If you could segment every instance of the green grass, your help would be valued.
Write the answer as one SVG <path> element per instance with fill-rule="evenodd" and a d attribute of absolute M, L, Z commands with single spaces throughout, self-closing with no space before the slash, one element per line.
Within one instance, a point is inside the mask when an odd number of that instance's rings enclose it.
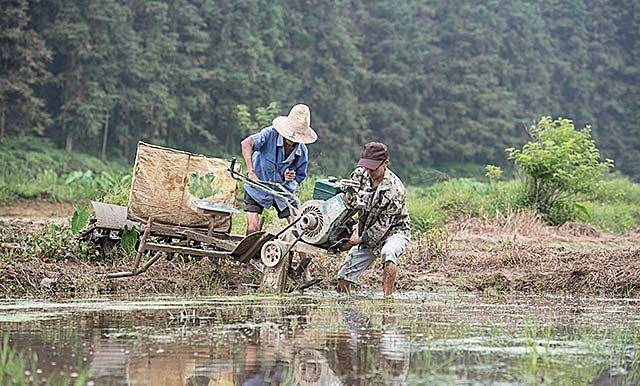
<path fill-rule="evenodd" d="M 408 187 L 407 204 L 410 214 L 414 231 L 421 232 L 443 226 L 449 221 L 460 218 L 477 217 L 486 215 L 493 216 L 497 213 L 507 214 L 520 208 L 520 186 L 517 181 L 498 182 L 494 184 L 473 179 L 466 178 L 451 180 L 434 184 L 426 187 Z"/>
<path fill-rule="evenodd" d="M 8 204 L 19 199 L 32 199 L 74 202 L 77 207 L 87 206 L 90 199 L 127 206 L 131 181 L 132 167 L 131 163 L 104 162 L 94 157 L 81 154 L 67 154 L 45 139 L 30 137 L 4 138 L 0 145 L 0 163 L 5 167 L 0 170 L 0 204 Z M 486 170 L 478 165 L 444 165 L 441 172 L 430 167 L 403 172 L 409 175 L 404 181 L 407 186 L 407 204 L 411 216 L 414 233 L 426 232 L 444 226 L 447 222 L 460 218 L 505 215 L 525 208 L 521 181 L 515 180 L 490 182 L 483 176 Z M 623 177 L 612 173 L 599 183 L 594 196 L 579 199 L 580 210 L 569 209 L 570 219 L 589 223 L 605 231 L 624 233 L 640 227 L 640 184 L 634 183 Z M 310 175 L 299 187 L 298 196 L 302 202 L 312 199 L 315 180 L 326 176 Z M 243 233 L 246 225 L 245 214 L 234 215 L 233 233 Z M 279 222 L 275 209 L 265 212 L 266 223 Z M 237 207 L 242 208 L 242 189 L 238 193 Z M 347 174 L 337 178 L 348 178 Z M 416 181 L 423 181 L 421 186 Z"/>
<path fill-rule="evenodd" d="M 0 204 L 6 204 L 23 199 L 29 200 L 33 199 L 53 201 L 67 201 L 71 202 L 86 201 L 105 195 L 118 187 L 130 172 L 130 167 L 122 163 L 110 162 L 104 162 L 94 157 L 79 153 L 68 154 L 54 146 L 50 141 L 35 137 L 9 137 L 0 142 L 0 165 L 4 165 L 0 171 Z"/>
<path fill-rule="evenodd" d="M 587 212 L 581 219 L 597 226 L 603 230 L 619 233 L 624 233 L 630 230 L 638 229 L 640 226 L 640 185 L 620 176 L 614 176 L 614 179 L 602 181 L 597 188 L 595 196 L 588 200 L 582 202 Z"/>

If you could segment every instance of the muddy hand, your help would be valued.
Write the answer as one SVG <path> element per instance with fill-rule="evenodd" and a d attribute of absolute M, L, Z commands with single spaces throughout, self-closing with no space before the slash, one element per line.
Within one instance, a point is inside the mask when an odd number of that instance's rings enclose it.
<path fill-rule="evenodd" d="M 344 251 L 349 249 L 352 247 L 363 243 L 363 239 L 355 234 L 354 234 L 349 238 L 351 239 L 344 239 L 339 241 L 339 243 L 344 240 L 346 241 L 339 246 L 339 247 L 341 251 Z"/>
<path fill-rule="evenodd" d="M 295 179 L 295 175 L 296 175 L 295 171 L 290 169 L 287 169 L 284 174 L 284 180 L 287 182 L 293 181 Z"/>

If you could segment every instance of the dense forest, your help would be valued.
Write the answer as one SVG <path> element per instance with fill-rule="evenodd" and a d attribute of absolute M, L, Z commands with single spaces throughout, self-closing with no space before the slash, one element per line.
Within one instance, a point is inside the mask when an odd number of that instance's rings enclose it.
<path fill-rule="evenodd" d="M 46 136 L 70 152 L 87 152 L 109 158 L 132 157 L 138 140 L 213 155 L 240 155 L 239 141 L 250 132 L 260 129 L 260 114 L 285 115 L 294 103 L 308 103 L 319 140 L 310 147 L 315 169 L 336 173 L 353 164 L 364 142 L 375 139 L 389 143 L 394 165 L 407 173 L 425 166 L 452 163 L 507 164 L 505 149 L 529 141 L 528 127 L 544 115 L 572 118 L 578 128 L 590 125 L 603 157 L 615 159 L 617 170 L 640 179 L 640 4 L 637 0 L 603 1 L 514 0 L 462 1 L 430 0 L 277 0 L 3 0 L 0 9 L 0 138 L 25 134 Z"/>

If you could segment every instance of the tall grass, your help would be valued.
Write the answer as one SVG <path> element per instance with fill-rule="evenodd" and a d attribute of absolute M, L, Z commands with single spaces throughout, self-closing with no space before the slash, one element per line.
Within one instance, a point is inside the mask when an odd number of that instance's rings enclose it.
<path fill-rule="evenodd" d="M 128 167 L 115 162 L 105 163 L 94 157 L 78 153 L 68 154 L 54 146 L 50 141 L 34 137 L 9 137 L 0 142 L 0 177 L 0 204 L 7 204 L 20 199 L 35 199 L 55 201 L 78 201 L 94 199 L 116 188 L 130 171 Z"/>
<path fill-rule="evenodd" d="M 412 227 L 415 232 L 422 232 L 445 225 L 447 222 L 461 218 L 506 216 L 513 212 L 530 209 L 525 204 L 522 184 L 516 180 L 489 183 L 467 178 L 446 181 L 423 187 L 408 187 L 407 204 L 412 220 Z M 580 210 L 573 208 L 568 209 L 572 214 L 569 220 L 589 223 L 605 231 L 623 233 L 640 228 L 640 185 L 619 176 L 611 180 L 601 182 L 594 197 L 584 197 L 579 204 Z"/>
<path fill-rule="evenodd" d="M 597 188 L 595 196 L 589 200 L 582 203 L 586 209 L 586 214 L 580 219 L 591 223 L 605 230 L 620 233 L 640 228 L 640 184 L 634 183 L 622 177 L 616 177 L 615 179 L 601 182 Z"/>
<path fill-rule="evenodd" d="M 517 181 L 499 182 L 491 184 L 473 179 L 463 178 L 438 183 L 425 187 L 409 187 L 407 195 L 407 205 L 411 217 L 413 231 L 422 232 L 435 228 L 443 226 L 448 222 L 456 219 L 501 214 L 506 215 L 521 208 L 521 189 Z"/>

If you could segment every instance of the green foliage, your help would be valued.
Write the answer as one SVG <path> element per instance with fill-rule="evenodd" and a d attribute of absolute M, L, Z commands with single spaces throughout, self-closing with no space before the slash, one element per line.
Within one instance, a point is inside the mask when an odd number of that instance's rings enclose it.
<path fill-rule="evenodd" d="M 495 164 L 506 167 L 503 148 L 522 145 L 528 139 L 521 122 L 530 122 L 545 113 L 573 117 L 579 127 L 590 121 L 603 154 L 614 159 L 621 171 L 636 178 L 640 175 L 640 76 L 636 70 L 640 49 L 639 20 L 633 0 L 623 0 L 618 4 L 578 0 L 573 3 L 544 0 L 535 3 L 521 0 L 511 2 L 455 3 L 444 1 L 319 1 L 310 13 L 308 4 L 297 2 L 241 2 L 228 7 L 213 1 L 174 0 L 140 1 L 103 0 L 99 2 L 18 0 L 2 8 L 1 50 L 0 125 L 9 134 L 39 132 L 55 140 L 57 146 L 99 154 L 106 137 L 106 155 L 132 158 L 138 139 L 176 148 L 217 155 L 237 155 L 241 138 L 269 124 L 275 115 L 284 115 L 293 104 L 302 102 L 311 106 L 312 126 L 318 129 L 319 141 L 311 147 L 313 167 L 325 174 L 342 174 L 356 160 L 363 144 L 374 139 L 388 143 L 394 169 L 423 169 L 431 165 Z M 400 173 L 408 183 L 433 183 L 431 175 L 413 180 L 415 173 Z M 485 172 L 459 174 L 442 169 L 451 177 L 481 177 Z"/>
<path fill-rule="evenodd" d="M 274 118 L 279 115 L 278 103 L 272 101 L 265 107 L 256 107 L 253 117 L 248 106 L 244 104 L 240 104 L 236 106 L 236 114 L 240 130 L 240 133 L 243 138 L 259 131 L 265 127 L 271 126 L 271 123 Z"/>
<path fill-rule="evenodd" d="M 416 234 L 439 228 L 454 219 L 477 216 L 505 215 L 529 207 L 524 195 L 524 185 L 518 181 L 499 181 L 493 184 L 467 179 L 454 179 L 424 187 L 408 187 L 407 204 L 412 222 L 412 229 Z M 595 195 L 587 197 L 579 196 L 579 200 L 572 205 L 561 203 L 555 206 L 551 215 L 555 217 L 583 221 L 594 225 L 605 231 L 623 233 L 640 228 L 640 185 L 625 179 L 617 178 L 609 181 L 601 181 L 598 185 Z"/>
<path fill-rule="evenodd" d="M 604 203 L 627 203 L 627 204 L 640 206 L 640 185 L 632 182 L 628 179 L 618 176 L 609 180 L 601 181 L 598 185 L 595 193 L 593 197 L 593 201 Z"/>
<path fill-rule="evenodd" d="M 578 194 L 594 194 L 601 176 L 614 164 L 610 159 L 600 163 L 600 154 L 593 140 L 588 126 L 581 130 L 575 130 L 572 121 L 560 118 L 553 121 L 550 117 L 544 117 L 530 128 L 532 141 L 524 145 L 522 149 L 507 148 L 508 156 L 525 176 L 525 200 L 554 224 L 559 224 L 575 217 L 575 205 Z"/>
<path fill-rule="evenodd" d="M 199 175 L 196 173 L 191 173 L 189 177 L 189 181 L 188 190 L 190 195 L 199 199 L 204 199 L 216 195 L 219 191 L 218 189 L 214 189 L 214 185 L 213 184 L 216 177 L 214 173 L 207 173 L 203 175 Z"/>
<path fill-rule="evenodd" d="M 87 225 L 89 218 L 89 208 L 85 208 L 79 209 L 75 208 L 70 224 L 70 230 L 73 235 L 75 235 Z"/>
<path fill-rule="evenodd" d="M 38 232 L 27 234 L 24 239 L 24 244 L 28 246 L 25 251 L 23 258 L 31 260 L 55 260 L 59 261 L 68 259 L 92 260 L 99 254 L 91 244 L 80 242 L 71 231 L 70 225 L 66 224 L 59 225 L 55 223 L 51 223 L 49 227 Z"/>
<path fill-rule="evenodd" d="M 621 233 L 640 228 L 640 184 L 634 183 L 625 178 L 617 176 L 610 180 L 602 181 L 598 184 L 595 194 L 591 200 L 582 202 L 589 215 L 584 220 L 596 225 L 603 230 Z"/>
<path fill-rule="evenodd" d="M 9 203 L 19 199 L 65 200 L 66 201 L 95 199 L 109 191 L 116 189 L 124 183 L 123 179 L 127 178 L 130 184 L 130 167 L 117 163 L 105 163 L 96 158 L 83 154 L 67 154 L 63 151 L 58 149 L 48 140 L 34 137 L 12 137 L 0 142 L 0 164 L 5 165 L 0 171 L 0 203 Z"/>
<path fill-rule="evenodd" d="M 127 206 L 130 193 L 131 184 L 132 180 L 132 176 L 131 172 L 127 173 L 123 173 L 119 179 L 118 183 L 114 185 L 105 192 L 103 196 L 97 198 L 98 201 L 118 205 Z"/>
<path fill-rule="evenodd" d="M 50 76 L 47 66 L 51 58 L 51 53 L 40 33 L 32 28 L 31 24 L 28 0 L 18 0 L 4 3 L 0 10 L 0 78 L 0 141 L 7 134 L 43 133 L 45 129 L 51 122 L 50 116 L 44 107 L 44 101 L 36 92 L 36 88 L 42 85 Z"/>
<path fill-rule="evenodd" d="M 426 188 L 410 189 L 408 193 L 407 203 L 414 231 L 422 232 L 445 225 L 449 221 L 458 218 L 463 218 L 480 214 L 481 207 L 481 194 L 488 194 L 488 185 L 471 179 L 456 179 L 432 185 Z"/>
<path fill-rule="evenodd" d="M 491 185 L 493 185 L 499 181 L 501 179 L 503 172 L 501 168 L 497 166 L 493 165 L 487 165 L 486 167 L 486 171 L 487 171 L 485 175 L 489 180 Z"/>
<path fill-rule="evenodd" d="M 123 176 L 118 175 L 107 171 L 103 171 L 99 173 L 95 173 L 90 169 L 85 171 L 72 171 L 67 177 L 64 182 L 68 190 L 68 199 L 73 200 L 80 199 L 95 198 L 112 191 L 120 189 Z"/>
<path fill-rule="evenodd" d="M 128 254 L 132 254 L 135 250 L 136 244 L 138 240 L 138 231 L 134 228 L 130 228 L 125 225 L 121 235 L 120 243 L 123 250 Z"/>

